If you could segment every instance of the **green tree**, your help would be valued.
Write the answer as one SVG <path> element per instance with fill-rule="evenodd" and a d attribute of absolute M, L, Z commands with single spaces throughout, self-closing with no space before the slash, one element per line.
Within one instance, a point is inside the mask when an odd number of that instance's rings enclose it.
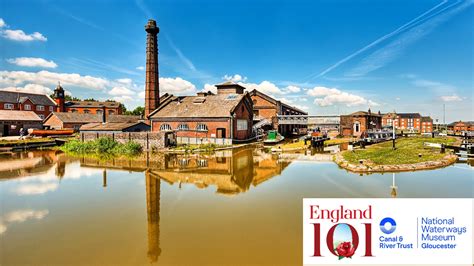
<path fill-rule="evenodd" d="M 140 106 L 136 107 L 133 111 L 128 111 L 124 112 L 124 114 L 131 115 L 141 116 L 144 115 L 144 107 Z"/>

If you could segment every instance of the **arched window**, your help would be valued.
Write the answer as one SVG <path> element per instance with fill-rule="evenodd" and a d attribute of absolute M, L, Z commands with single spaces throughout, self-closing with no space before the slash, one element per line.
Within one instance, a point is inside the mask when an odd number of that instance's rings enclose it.
<path fill-rule="evenodd" d="M 207 125 L 199 123 L 198 123 L 196 127 L 196 130 L 199 131 L 208 131 L 208 129 Z"/>
<path fill-rule="evenodd" d="M 160 127 L 160 131 L 172 131 L 172 129 L 170 125 L 165 123 L 166 124 L 162 124 Z"/>
<path fill-rule="evenodd" d="M 111 115 L 115 114 L 115 111 L 113 110 L 108 110 L 108 114 Z"/>
<path fill-rule="evenodd" d="M 103 114 L 103 110 L 101 109 L 97 109 L 96 112 L 96 114 L 98 114 L 102 115 Z"/>
<path fill-rule="evenodd" d="M 189 130 L 189 128 L 188 124 L 184 123 L 183 124 L 179 124 L 178 128 L 177 129 L 181 131 L 185 131 Z"/>

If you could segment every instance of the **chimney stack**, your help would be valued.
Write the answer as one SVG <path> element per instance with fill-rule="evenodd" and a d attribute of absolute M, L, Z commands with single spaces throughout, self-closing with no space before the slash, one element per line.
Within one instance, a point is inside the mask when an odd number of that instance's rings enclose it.
<path fill-rule="evenodd" d="M 157 34 L 159 33 L 159 29 L 156 24 L 155 20 L 150 19 L 145 27 L 147 33 L 146 50 L 146 70 L 145 93 L 145 117 L 148 118 L 148 115 L 152 112 L 158 107 L 159 103 L 159 85 L 158 62 L 158 51 L 157 47 L 158 43 L 157 38 Z"/>

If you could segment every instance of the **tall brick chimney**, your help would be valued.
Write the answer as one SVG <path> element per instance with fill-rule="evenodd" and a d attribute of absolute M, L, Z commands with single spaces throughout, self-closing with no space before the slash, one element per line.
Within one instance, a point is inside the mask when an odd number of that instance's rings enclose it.
<path fill-rule="evenodd" d="M 159 33 L 159 29 L 156 24 L 155 20 L 150 19 L 145 27 L 147 33 L 146 50 L 146 70 L 145 93 L 145 117 L 147 118 L 149 114 L 157 108 L 159 104 L 159 84 L 158 61 L 158 49 L 157 34 Z"/>

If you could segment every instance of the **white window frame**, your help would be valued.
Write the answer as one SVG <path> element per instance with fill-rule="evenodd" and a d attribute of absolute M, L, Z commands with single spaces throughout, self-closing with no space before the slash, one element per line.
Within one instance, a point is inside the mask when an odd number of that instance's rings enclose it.
<path fill-rule="evenodd" d="M 14 110 L 13 109 L 15 108 L 14 104 L 10 103 L 5 103 L 4 105 L 4 109 Z"/>
<path fill-rule="evenodd" d="M 52 112 L 54 111 L 54 107 L 53 106 L 49 106 L 49 111 Z"/>
<path fill-rule="evenodd" d="M 237 130 L 240 131 L 247 131 L 248 129 L 248 121 L 245 119 L 237 119 Z"/>
<path fill-rule="evenodd" d="M 161 124 L 160 127 L 160 131 L 172 131 L 172 129 L 171 125 L 167 124 L 169 123 L 163 123 L 165 124 Z"/>
<path fill-rule="evenodd" d="M 180 125 L 179 123 L 177 130 L 184 131 L 188 131 L 189 129 L 189 125 L 186 123 L 181 123 Z"/>
<path fill-rule="evenodd" d="M 205 132 L 209 130 L 208 129 L 207 125 L 202 123 L 198 123 L 196 127 L 196 131 L 201 131 Z"/>
<path fill-rule="evenodd" d="M 24 110 L 30 111 L 31 109 L 31 105 L 29 104 L 25 104 L 24 106 Z"/>
<path fill-rule="evenodd" d="M 45 109 L 43 105 L 37 105 L 36 107 L 36 111 L 44 111 Z"/>

